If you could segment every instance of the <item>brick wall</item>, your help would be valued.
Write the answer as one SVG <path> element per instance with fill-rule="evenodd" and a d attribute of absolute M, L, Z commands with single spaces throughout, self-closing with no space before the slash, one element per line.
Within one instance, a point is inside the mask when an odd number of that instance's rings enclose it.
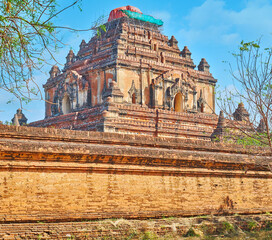
<path fill-rule="evenodd" d="M 30 123 L 30 126 L 39 127 L 43 127 L 65 129 L 111 132 L 126 134 L 133 134 L 154 136 L 156 134 L 161 137 L 174 137 L 196 139 L 200 139 L 210 141 L 210 136 L 216 127 L 218 119 L 217 115 L 213 114 L 180 113 L 161 109 L 152 109 L 134 104 L 119 104 L 111 102 L 103 105 L 81 111 L 49 118 L 35 122 Z"/>
<path fill-rule="evenodd" d="M 156 138 L 145 136 L 128 135 L 39 128 L 6 126 L 0 125 L 0 219 L 1 223 L 14 222 L 51 221 L 66 221 L 103 218 L 141 218 L 167 216 L 181 216 L 232 213 L 259 213 L 272 211 L 272 174 L 268 168 L 271 158 L 265 149 L 226 145 L 202 141 L 183 140 L 172 138 Z"/>

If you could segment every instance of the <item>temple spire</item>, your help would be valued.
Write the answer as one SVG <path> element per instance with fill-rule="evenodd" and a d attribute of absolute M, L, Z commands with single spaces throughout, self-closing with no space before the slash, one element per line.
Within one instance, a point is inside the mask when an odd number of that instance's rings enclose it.
<path fill-rule="evenodd" d="M 198 66 L 198 70 L 200 71 L 209 72 L 210 65 L 208 63 L 205 58 L 202 58 Z"/>
<path fill-rule="evenodd" d="M 18 126 L 26 125 L 27 124 L 27 120 L 28 120 L 22 112 L 23 111 L 19 108 L 17 111 L 17 112 L 14 116 L 11 121 L 12 121 L 13 125 Z"/>
<path fill-rule="evenodd" d="M 234 120 L 239 121 L 248 121 L 249 119 L 249 114 L 245 108 L 243 103 L 242 102 L 238 104 L 238 107 L 233 114 Z"/>
<path fill-rule="evenodd" d="M 213 133 L 212 133 L 211 137 L 212 141 L 221 141 L 223 138 L 225 134 L 224 131 L 226 127 L 226 122 L 223 111 L 221 109 L 219 116 L 217 126 Z"/>

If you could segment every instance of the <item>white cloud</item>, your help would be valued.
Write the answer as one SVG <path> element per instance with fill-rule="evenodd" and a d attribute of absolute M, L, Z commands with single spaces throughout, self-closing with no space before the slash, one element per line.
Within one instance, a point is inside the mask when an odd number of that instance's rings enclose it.
<path fill-rule="evenodd" d="M 267 2 L 266 4 L 261 4 L 257 1 L 250 1 L 247 6 L 239 12 L 230 12 L 230 18 L 232 19 L 232 23 L 236 25 L 241 30 L 250 31 L 251 33 L 255 32 L 261 34 L 267 33 L 270 31 L 271 33 L 272 17 L 272 4 Z"/>
<path fill-rule="evenodd" d="M 210 23 L 217 23 L 214 25 L 225 23 L 227 18 L 224 9 L 225 5 L 224 1 L 220 0 L 206 0 L 201 6 L 193 8 L 191 12 L 186 18 L 189 22 L 189 26 L 195 28 L 199 28 L 201 29 L 207 27 L 207 22 L 210 26 Z"/>
<path fill-rule="evenodd" d="M 186 41 L 194 42 L 205 41 L 209 43 L 221 43 L 225 45 L 236 44 L 242 39 L 249 40 L 255 40 L 262 35 L 267 35 L 271 33 L 272 19 L 272 3 L 266 0 L 260 1 L 254 0 L 248 1 L 244 8 L 238 11 L 227 9 L 225 1 L 221 0 L 206 0 L 202 5 L 193 9 L 185 18 L 185 23 L 187 27 L 184 28 L 179 31 L 180 37 Z"/>

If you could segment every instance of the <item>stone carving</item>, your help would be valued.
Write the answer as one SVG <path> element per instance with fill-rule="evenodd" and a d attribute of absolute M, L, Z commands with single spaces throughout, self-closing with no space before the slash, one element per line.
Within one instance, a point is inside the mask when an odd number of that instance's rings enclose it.
<path fill-rule="evenodd" d="M 28 120 L 22 112 L 23 111 L 19 108 L 14 116 L 11 121 L 12 121 L 13 125 L 20 126 L 25 125 L 27 124 L 27 120 Z"/>
<path fill-rule="evenodd" d="M 70 106 L 71 111 L 75 111 L 76 110 L 81 106 L 87 105 L 88 101 L 87 97 L 90 98 L 88 88 L 89 90 L 89 84 L 87 80 L 82 76 L 77 73 L 78 72 L 68 70 L 64 74 L 64 78 L 66 79 L 62 79 L 57 86 L 51 107 L 52 116 L 57 116 L 55 115 L 63 114 L 63 100 L 65 96 L 67 96 L 70 102 L 71 108 Z M 81 102 L 80 100 L 81 97 Z"/>
<path fill-rule="evenodd" d="M 197 111 L 200 112 L 204 112 L 205 110 L 205 99 L 203 98 L 203 94 L 201 89 L 200 91 L 200 96 L 198 100 L 197 101 Z"/>
<path fill-rule="evenodd" d="M 138 103 L 139 95 L 139 94 L 135 86 L 135 83 L 133 79 L 132 82 L 130 90 L 128 92 L 130 96 L 131 100 L 131 102 L 135 104 L 136 103 Z"/>

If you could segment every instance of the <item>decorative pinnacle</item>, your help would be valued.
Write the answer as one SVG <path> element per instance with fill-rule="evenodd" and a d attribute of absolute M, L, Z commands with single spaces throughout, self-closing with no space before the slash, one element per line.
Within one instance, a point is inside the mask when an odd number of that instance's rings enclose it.
<path fill-rule="evenodd" d="M 187 58 L 185 59 L 190 59 L 191 57 L 191 53 L 188 48 L 187 46 L 184 46 L 183 50 L 181 52 L 182 57 Z"/>
<path fill-rule="evenodd" d="M 210 65 L 208 63 L 205 58 L 202 58 L 198 66 L 198 70 L 200 71 L 209 72 Z"/>

